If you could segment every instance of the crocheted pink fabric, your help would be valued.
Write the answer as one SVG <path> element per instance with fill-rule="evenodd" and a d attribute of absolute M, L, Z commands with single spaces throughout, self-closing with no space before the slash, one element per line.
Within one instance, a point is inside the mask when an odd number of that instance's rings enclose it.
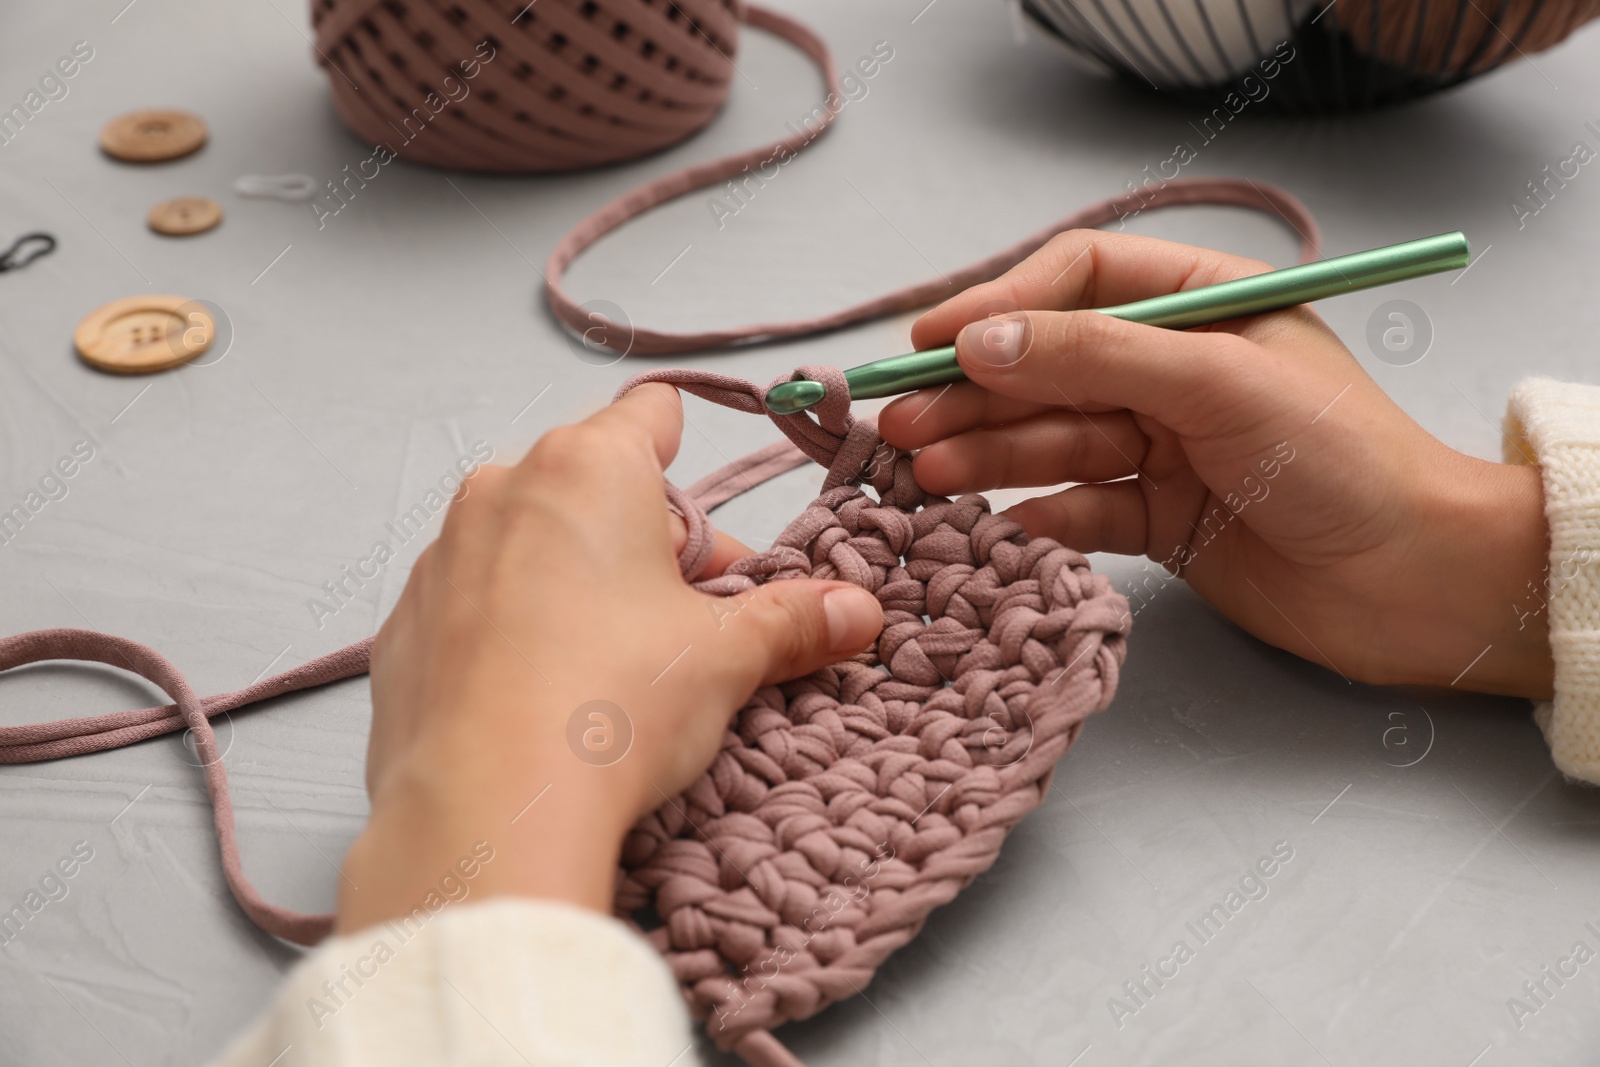
<path fill-rule="evenodd" d="M 875 592 L 885 611 L 885 627 L 873 650 L 784 686 L 760 690 L 735 720 L 710 771 L 680 798 L 637 825 L 624 847 L 619 914 L 653 904 L 661 923 L 646 934 L 665 956 L 714 1042 L 763 1067 L 797 1063 L 769 1031 L 861 991 L 887 956 L 917 934 L 927 916 L 992 864 L 1009 829 L 1044 799 L 1052 771 L 1089 714 L 1106 706 L 1115 690 L 1130 619 L 1126 601 L 1075 552 L 990 513 L 983 497 L 930 498 L 911 477 L 911 456 L 883 445 L 872 424 L 851 418 L 843 375 L 833 368 L 802 368 L 797 374 L 828 386 L 816 418 L 773 417 L 795 446 L 828 469 L 823 492 L 764 552 L 739 561 L 702 589 L 734 596 L 765 580 L 807 576 L 848 581 Z M 721 374 L 676 370 L 636 375 L 621 392 L 647 380 L 668 381 L 714 402 L 756 412 L 766 391 Z M 876 501 L 856 485 L 864 480 L 878 492 Z"/>
<path fill-rule="evenodd" d="M 637 824 L 625 843 L 616 906 L 625 919 L 651 906 L 659 920 L 643 932 L 664 955 L 714 1042 L 760 1067 L 793 1067 L 797 1062 L 769 1032 L 861 990 L 884 958 L 915 935 L 928 915 L 991 865 L 1009 828 L 1043 800 L 1052 770 L 1089 714 L 1106 706 L 1115 690 L 1130 619 L 1126 601 L 1076 553 L 991 514 L 983 497 L 930 498 L 912 480 L 909 456 L 882 444 L 872 424 L 852 418 L 841 371 L 806 367 L 795 374 L 824 382 L 828 394 L 813 414 L 772 417 L 791 441 L 761 450 L 668 497 L 690 529 L 679 563 L 685 577 L 706 593 L 732 597 L 767 581 L 809 576 L 850 581 L 877 594 L 886 625 L 873 650 L 787 685 L 761 689 L 735 718 L 712 766 L 689 790 Z M 0 670 L 48 659 L 94 660 L 135 672 L 162 688 L 175 702 L 164 707 L 0 729 L 0 764 L 83 755 L 185 728 L 192 729 L 213 809 L 226 881 L 243 911 L 269 933 L 306 945 L 327 936 L 332 917 L 297 914 L 264 901 L 242 873 L 224 764 L 208 719 L 273 696 L 357 675 L 368 669 L 370 638 L 237 692 L 199 699 L 173 664 L 142 644 L 90 631 L 57 628 L 0 640 Z M 721 576 L 700 580 L 714 540 L 705 510 L 810 457 L 828 468 L 824 491 L 766 551 L 738 561 Z M 764 388 L 709 371 L 663 370 L 630 378 L 622 393 L 644 381 L 665 381 L 738 410 L 759 412 Z"/>

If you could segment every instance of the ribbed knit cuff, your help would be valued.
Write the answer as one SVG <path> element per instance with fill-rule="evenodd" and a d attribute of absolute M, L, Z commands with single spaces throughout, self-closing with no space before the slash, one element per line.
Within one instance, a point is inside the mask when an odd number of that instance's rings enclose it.
<path fill-rule="evenodd" d="M 478 902 L 441 903 L 436 913 L 421 905 L 407 916 L 325 942 L 290 972 L 266 1012 L 212 1067 L 435 1067 L 448 1064 L 498 1067 L 696 1067 L 687 1011 L 670 968 L 648 943 L 617 920 L 558 902 L 501 897 Z"/>
<path fill-rule="evenodd" d="M 1544 733 L 1558 769 L 1570 776 L 1600 785 L 1600 386 L 1561 383 L 1547 379 L 1528 379 L 1513 389 L 1507 410 L 1505 459 L 1512 463 L 1536 462 L 1541 470 L 1551 544 L 1545 590 L 1530 591 L 1530 603 L 1523 611 L 1547 611 L 1555 670 L 1555 701 L 1535 705 L 1535 718 Z"/>

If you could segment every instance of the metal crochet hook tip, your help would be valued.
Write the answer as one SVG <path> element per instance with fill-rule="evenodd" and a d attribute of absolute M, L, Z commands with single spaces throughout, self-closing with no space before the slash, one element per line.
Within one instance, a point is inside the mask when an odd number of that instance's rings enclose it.
<path fill-rule="evenodd" d="M 1131 322 L 1173 329 L 1185 329 L 1277 310 L 1332 296 L 1469 266 L 1471 252 L 1465 235 L 1452 232 L 1116 306 L 1094 309 L 1101 314 Z M 953 346 L 894 356 L 847 370 L 844 375 L 851 400 L 879 398 L 964 380 Z M 804 380 L 779 383 L 766 396 L 767 407 L 776 414 L 796 414 L 822 401 L 825 390 L 819 383 Z"/>
<path fill-rule="evenodd" d="M 963 377 L 957 366 L 954 346 L 914 352 L 887 358 L 847 370 L 844 375 L 851 400 L 873 399 L 896 395 L 928 386 L 948 383 Z M 767 392 L 765 399 L 768 409 L 776 414 L 794 414 L 814 406 L 824 398 L 825 390 L 821 383 L 807 380 L 778 383 Z"/>
<path fill-rule="evenodd" d="M 795 414 L 813 407 L 823 399 L 825 394 L 824 386 L 819 382 L 807 380 L 799 380 L 776 384 L 765 396 L 766 407 L 773 413 L 782 415 Z"/>

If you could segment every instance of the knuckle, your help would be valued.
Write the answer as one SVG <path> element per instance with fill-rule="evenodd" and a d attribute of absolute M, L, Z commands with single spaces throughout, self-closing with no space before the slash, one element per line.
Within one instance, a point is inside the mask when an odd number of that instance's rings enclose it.
<path fill-rule="evenodd" d="M 1044 246 L 1044 250 L 1052 256 L 1068 255 L 1069 257 L 1077 255 L 1085 245 L 1094 243 L 1104 236 L 1100 231 L 1078 228 L 1060 232 L 1051 237 Z"/>
<path fill-rule="evenodd" d="M 1120 544 L 1123 524 L 1117 508 L 1098 508 L 1093 511 L 1094 534 L 1097 539 L 1095 543 L 1104 546 L 1115 546 Z"/>
<path fill-rule="evenodd" d="M 485 464 L 478 467 L 462 481 L 462 487 L 458 493 L 457 500 L 462 501 L 474 495 L 481 495 L 485 497 L 491 497 L 503 490 L 506 480 L 510 474 L 510 469 L 504 466 Z"/>
<path fill-rule="evenodd" d="M 1102 347 L 1113 321 L 1103 315 L 1078 312 L 1046 315 L 1043 342 L 1048 350 L 1092 354 Z"/>
<path fill-rule="evenodd" d="M 446 512 L 443 530 L 447 533 L 464 522 L 475 522 L 479 515 L 495 509 L 503 499 L 505 486 L 510 473 L 509 469 L 502 466 L 483 465 L 466 478 L 449 504 Z"/>
<path fill-rule="evenodd" d="M 973 287 L 963 294 L 963 325 L 1008 315 L 1023 309 L 1017 288 L 1017 279 L 1009 275 Z"/>
<path fill-rule="evenodd" d="M 1065 425 L 1072 430 L 1064 436 L 1061 442 L 1061 462 L 1067 470 L 1080 470 L 1093 459 L 1098 443 L 1105 439 L 1100 436 L 1104 431 L 1092 416 L 1078 415 L 1075 411 Z"/>
<path fill-rule="evenodd" d="M 1075 273 L 1082 269 L 1078 261 L 1085 260 L 1091 273 L 1094 257 L 1091 253 L 1108 235 L 1098 230 L 1072 229 L 1055 234 L 1027 261 L 1033 272 L 1032 278 L 1052 286 L 1061 281 L 1064 273 L 1069 270 Z"/>
<path fill-rule="evenodd" d="M 981 469 L 985 459 L 993 468 L 982 476 L 982 483 L 995 483 L 991 485 L 984 484 L 979 491 L 1011 484 L 1017 480 L 1025 464 L 1024 456 L 1019 455 L 1016 439 L 1013 434 L 1002 432 L 984 434 L 978 438 L 983 453 L 971 457 L 980 461 L 974 465 Z M 1070 437 L 1067 449 L 1073 450 Z"/>
<path fill-rule="evenodd" d="M 1043 247 L 1043 251 L 1052 254 L 1056 254 L 1064 250 L 1070 242 L 1074 241 L 1074 231 L 1063 231 L 1055 234 L 1048 239 Z"/>
<path fill-rule="evenodd" d="M 539 473 L 562 473 L 583 461 L 594 444 L 594 433 L 582 424 L 555 427 L 548 431 L 533 445 L 528 454 L 527 468 Z"/>
<path fill-rule="evenodd" d="M 1094 347 L 1104 342 L 1120 321 L 1097 312 L 1085 313 L 1080 311 L 1062 316 L 1062 324 L 1067 333 L 1069 340 L 1079 347 Z"/>
<path fill-rule="evenodd" d="M 1215 253 L 1215 257 L 1207 262 L 1201 270 L 1196 272 L 1195 282 L 1200 285 L 1210 285 L 1266 273 L 1275 269 L 1271 263 L 1251 258 Z"/>
<path fill-rule="evenodd" d="M 629 441 L 592 424 L 580 423 L 552 429 L 533 446 L 524 462 L 518 466 L 514 480 L 516 496 L 520 499 L 570 488 L 586 487 L 591 491 L 597 480 L 616 481 L 634 468 L 636 455 L 643 453 Z"/>

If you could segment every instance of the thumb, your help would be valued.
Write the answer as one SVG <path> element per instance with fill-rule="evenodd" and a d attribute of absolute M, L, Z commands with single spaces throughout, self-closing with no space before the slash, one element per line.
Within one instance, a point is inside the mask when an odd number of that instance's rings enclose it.
<path fill-rule="evenodd" d="M 745 594 L 711 605 L 719 627 L 738 644 L 727 661 L 738 665 L 744 683 L 752 688 L 790 680 L 863 651 L 875 640 L 883 626 L 883 611 L 873 593 L 845 582 L 804 579 L 773 581 Z"/>
<path fill-rule="evenodd" d="M 961 368 L 970 380 L 1002 396 L 1073 406 L 1090 411 L 1126 409 L 1151 416 L 1181 433 L 1201 434 L 1213 412 L 1238 406 L 1239 400 L 1263 394 L 1250 388 L 1272 369 L 1266 354 L 1236 334 L 1218 331 L 1180 331 L 1134 323 L 1088 311 L 1014 313 L 966 325 L 958 335 L 955 346 Z"/>

